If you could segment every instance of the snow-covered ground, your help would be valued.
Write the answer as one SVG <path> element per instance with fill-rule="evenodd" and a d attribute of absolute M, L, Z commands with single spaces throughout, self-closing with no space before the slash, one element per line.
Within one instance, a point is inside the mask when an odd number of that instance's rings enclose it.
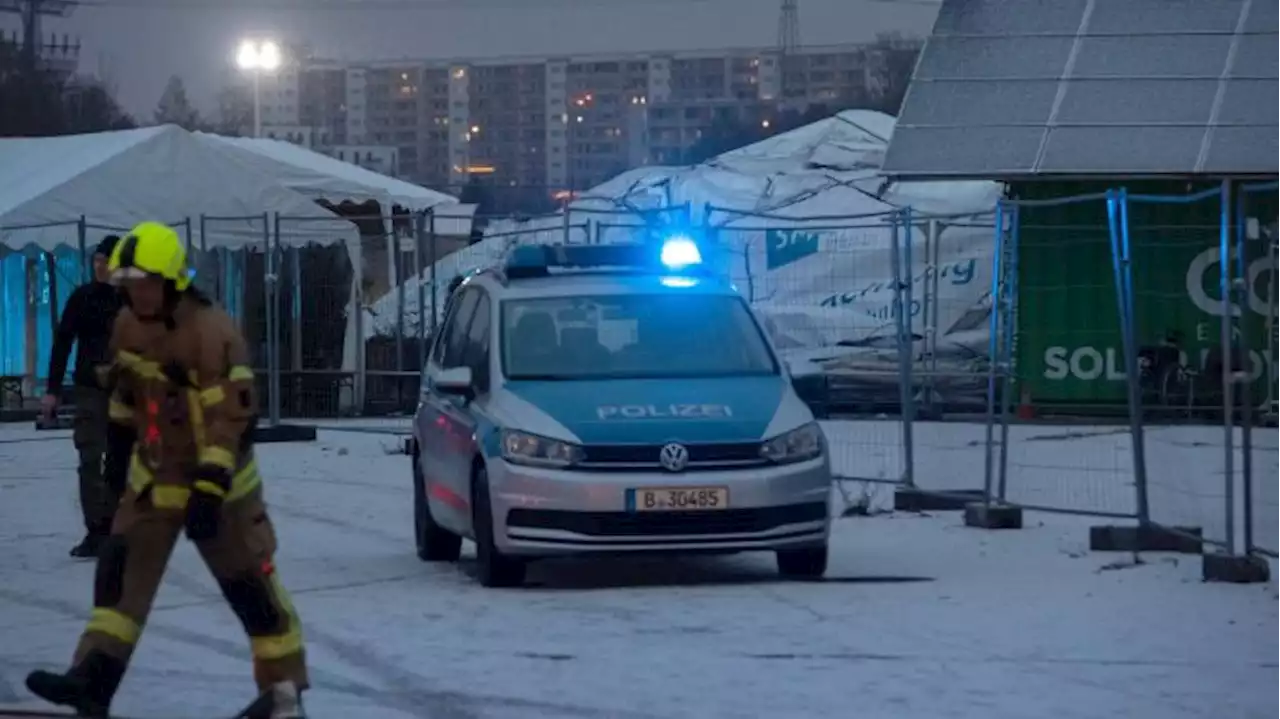
<path fill-rule="evenodd" d="M 462 567 L 422 565 L 412 554 L 408 465 L 390 434 L 324 431 L 313 445 L 263 445 L 260 455 L 282 547 L 278 564 L 305 622 L 314 687 L 307 698 L 314 717 L 468 719 L 535 717 L 668 719 L 720 717 L 922 719 L 1092 719 L 1102 716 L 1172 719 L 1261 718 L 1275 714 L 1277 586 L 1203 585 L 1195 557 L 1151 555 L 1138 567 L 1086 551 L 1085 519 L 1030 514 L 1027 530 L 999 533 L 964 529 L 956 515 L 859 517 L 838 522 L 828 582 L 807 584 L 778 583 L 768 556 L 557 563 L 539 568 L 524 591 L 483 590 Z M 0 706 L 35 708 L 21 683 L 26 670 L 65 663 L 89 609 L 92 565 L 65 556 L 78 533 L 73 452 L 66 435 L 0 426 Z M 232 713 L 252 695 L 247 644 L 191 546 L 180 545 L 116 709 L 140 717 L 207 719 Z M 1064 468 L 1084 472 L 1078 484 L 1124 483 L 1115 434 L 1041 427 L 1012 445 L 1010 491 L 1019 477 L 1026 492 L 1067 482 Z M 918 481 L 971 489 L 981 478 L 980 429 L 916 429 Z M 900 471 L 892 424 L 832 423 L 828 427 L 843 473 L 888 478 Z M 1167 485 L 1189 486 L 1221 461 L 1213 449 L 1176 435 L 1152 458 Z M 394 429 L 396 422 L 364 422 L 364 429 Z"/>

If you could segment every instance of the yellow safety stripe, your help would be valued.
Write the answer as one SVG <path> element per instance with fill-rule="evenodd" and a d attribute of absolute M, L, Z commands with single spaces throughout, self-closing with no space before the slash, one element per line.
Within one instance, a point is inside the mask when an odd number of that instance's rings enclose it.
<path fill-rule="evenodd" d="M 234 501 L 247 495 L 261 485 L 262 480 L 254 460 L 233 476 L 232 485 L 225 501 Z"/>
<path fill-rule="evenodd" d="M 104 634 L 130 645 L 136 644 L 141 634 L 141 628 L 135 621 L 122 613 L 112 609 L 102 608 L 94 608 L 85 631 Z"/>
<path fill-rule="evenodd" d="M 225 400 L 225 392 L 221 386 L 216 386 L 200 391 L 199 400 L 204 407 L 208 407 L 216 405 Z"/>
<path fill-rule="evenodd" d="M 154 479 L 150 471 L 143 464 L 137 453 L 134 453 L 131 457 L 129 473 L 129 483 L 134 492 L 140 494 Z"/>
<path fill-rule="evenodd" d="M 229 381 L 251 381 L 255 378 L 252 369 L 244 365 L 235 365 L 230 368 L 228 375 Z"/>
<path fill-rule="evenodd" d="M 109 402 L 109 419 L 122 422 L 126 422 L 131 421 L 134 417 L 134 409 L 113 397 Z"/>
<path fill-rule="evenodd" d="M 275 636 L 257 637 L 251 637 L 251 649 L 254 659 L 267 660 L 281 659 L 300 653 L 303 648 L 303 639 L 301 633 L 296 627 L 296 622 L 291 622 L 292 628 L 284 634 Z"/>
<path fill-rule="evenodd" d="M 140 355 L 126 351 L 121 350 L 117 352 L 117 359 L 120 364 L 144 378 L 164 381 L 168 380 L 159 363 L 143 359 Z"/>
<path fill-rule="evenodd" d="M 182 509 L 187 506 L 190 496 L 190 489 L 184 486 L 157 484 L 151 488 L 151 496 L 152 504 L 158 509 Z"/>
<path fill-rule="evenodd" d="M 225 501 L 234 501 L 246 496 L 262 484 L 262 479 L 254 460 L 248 463 L 233 475 L 230 490 L 226 492 Z M 153 502 L 157 507 L 172 508 L 184 508 L 189 497 L 189 489 L 179 485 L 156 485 L 153 489 Z M 142 463 L 136 452 L 131 459 L 129 483 L 135 493 L 140 494 L 154 482 L 154 476 Z"/>
<path fill-rule="evenodd" d="M 234 470 L 236 459 L 235 454 L 224 448 L 216 446 L 209 446 L 202 449 L 199 454 L 199 464 L 204 465 L 213 465 L 229 471 Z"/>
<path fill-rule="evenodd" d="M 291 624 L 299 634 L 301 633 L 296 610 L 292 602 L 291 597 L 280 580 L 278 571 L 273 571 L 270 576 L 270 582 L 274 591 L 277 601 L 280 605 L 290 617 Z"/>
<path fill-rule="evenodd" d="M 207 480 L 198 480 L 193 483 L 193 489 L 219 497 L 225 497 L 227 492 L 224 488 L 214 483 Z"/>
<path fill-rule="evenodd" d="M 189 417 L 193 438 L 198 452 L 202 456 L 206 450 L 207 439 L 206 424 L 204 413 L 204 408 L 200 400 L 200 393 L 192 388 L 188 393 L 188 403 Z M 229 471 L 234 465 L 234 459 L 226 467 Z"/>

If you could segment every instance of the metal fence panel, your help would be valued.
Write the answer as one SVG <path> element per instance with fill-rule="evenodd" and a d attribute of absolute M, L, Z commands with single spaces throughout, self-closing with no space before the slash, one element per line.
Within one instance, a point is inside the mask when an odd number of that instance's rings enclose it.
<path fill-rule="evenodd" d="M 1254 254 L 1259 257 L 1242 267 L 1244 303 L 1254 312 L 1262 309 L 1263 321 L 1261 341 L 1265 375 L 1261 392 L 1258 396 L 1262 425 L 1268 428 L 1253 435 L 1250 456 L 1252 475 L 1244 486 L 1244 550 L 1264 553 L 1280 560 L 1280 180 L 1266 183 L 1247 184 L 1239 190 L 1237 223 L 1245 244 L 1262 244 Z"/>
<path fill-rule="evenodd" d="M 901 316 L 900 284 L 894 278 L 902 269 L 894 262 L 898 216 L 892 212 L 830 217 L 789 217 L 710 208 L 706 219 L 719 249 L 722 268 L 751 304 L 796 379 L 803 398 L 819 416 L 832 418 L 824 422 L 834 473 L 852 487 L 845 496 L 851 505 L 878 505 L 879 485 L 900 485 L 912 482 L 909 422 L 902 410 L 905 381 L 901 359 L 908 354 Z"/>
<path fill-rule="evenodd" d="M 360 229 L 360 257 L 352 257 L 346 245 L 329 243 L 285 244 L 313 236 L 325 219 L 280 216 L 272 217 L 270 263 L 270 314 L 275 318 L 269 329 L 274 347 L 270 354 L 275 366 L 270 371 L 278 400 L 274 411 L 280 417 L 326 418 L 362 414 L 365 394 L 371 391 L 380 404 L 398 393 L 396 374 L 382 375 L 370 387 L 365 370 L 370 361 L 379 373 L 396 371 L 395 359 L 373 351 L 368 352 L 360 336 L 366 314 L 360 305 L 366 289 L 394 286 L 395 249 L 385 246 L 404 230 L 405 217 L 354 215 L 344 217 Z"/>
<path fill-rule="evenodd" d="M 1186 195 L 1134 194 L 1122 189 L 1114 193 L 1111 202 L 1116 218 L 1118 263 L 1132 266 L 1127 294 L 1131 360 L 1128 378 L 1136 466 L 1148 465 L 1150 523 L 1182 531 L 1198 531 L 1205 541 L 1235 555 L 1256 548 L 1257 474 L 1262 461 L 1269 481 L 1274 482 L 1274 431 L 1261 442 L 1253 427 L 1267 405 L 1254 399 L 1274 371 L 1274 361 L 1266 355 L 1266 333 L 1275 311 L 1257 296 L 1258 276 L 1274 271 L 1271 244 L 1258 233 L 1251 238 L 1242 207 L 1234 204 L 1231 182 Z M 1185 282 L 1160 284 L 1140 270 L 1143 257 L 1184 258 Z M 1163 316 L 1140 308 L 1158 303 L 1175 309 L 1190 304 L 1193 323 L 1187 333 L 1151 322 Z M 1173 415 L 1191 423 L 1189 427 L 1147 427 L 1173 404 Z M 1156 407 L 1148 408 L 1142 400 L 1152 398 Z M 1159 341 L 1159 353 L 1149 349 Z"/>
<path fill-rule="evenodd" d="M 1055 197 L 1033 196 L 1002 202 L 1001 220 L 1009 226 L 1002 254 L 1004 288 L 999 297 L 1001 324 L 1008 329 L 991 347 L 998 355 L 1000 382 L 990 391 L 999 437 L 994 440 L 994 484 L 996 501 L 1042 510 L 1103 517 L 1134 518 L 1139 515 L 1129 431 L 1116 423 L 1124 418 L 1123 395 L 1110 407 L 1057 401 L 1058 381 L 1079 377 L 1081 382 L 1103 375 L 1103 364 L 1089 364 L 1102 346 L 1111 359 L 1107 372 L 1124 375 L 1124 335 L 1117 323 L 1118 304 L 1105 193 Z M 1068 372 L 1060 372 L 1063 357 L 1069 357 Z M 1073 338 L 1088 343 L 1082 350 L 1073 346 Z"/>

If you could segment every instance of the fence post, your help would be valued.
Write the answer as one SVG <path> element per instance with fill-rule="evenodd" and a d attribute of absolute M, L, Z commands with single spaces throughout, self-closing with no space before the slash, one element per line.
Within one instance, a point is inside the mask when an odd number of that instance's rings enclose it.
<path fill-rule="evenodd" d="M 1249 302 L 1248 267 L 1243 227 L 1238 227 L 1234 246 L 1231 235 L 1231 182 L 1224 178 L 1219 189 L 1219 247 L 1221 307 L 1222 397 L 1225 448 L 1224 452 L 1226 543 L 1226 553 L 1206 552 L 1202 555 L 1202 578 L 1207 581 L 1225 581 L 1237 583 L 1263 583 L 1270 580 L 1270 564 L 1252 553 L 1252 451 L 1250 391 L 1250 359 L 1245 327 L 1248 323 Z M 1235 386 L 1238 375 L 1242 385 L 1240 392 L 1242 416 L 1242 459 L 1245 543 L 1244 553 L 1237 551 L 1240 543 L 1236 533 L 1236 500 L 1234 462 Z M 1242 374 L 1235 371 L 1237 345 L 1241 351 Z M 1230 255 L 1234 248 L 1238 253 L 1237 261 L 1232 264 Z M 1235 277 L 1237 267 L 1241 276 Z"/>
<path fill-rule="evenodd" d="M 901 380 L 906 391 L 904 397 L 906 402 L 901 409 L 903 421 L 904 471 L 910 486 L 915 486 L 914 433 L 916 390 L 914 383 L 915 355 L 914 278 L 913 254 L 914 228 L 913 211 L 910 205 L 901 210 L 903 233 L 902 273 L 904 294 L 900 310 L 903 345 L 899 347 L 900 352 L 905 351 L 902 369 L 904 373 Z"/>
<path fill-rule="evenodd" d="M 996 499 L 1004 506 L 1007 499 L 1011 408 L 1013 393 L 1015 359 L 1015 339 L 1017 335 L 1019 286 L 1017 280 L 1020 243 L 1021 206 L 1015 204 L 1009 216 L 1008 242 L 1004 243 L 1001 270 L 1002 291 L 1000 309 L 1003 315 L 1002 351 L 1005 369 L 1000 380 L 1000 403 L 1001 421 Z"/>
<path fill-rule="evenodd" d="M 437 254 L 438 250 L 437 241 L 435 208 L 433 207 L 429 210 L 428 221 L 428 232 L 430 271 L 431 299 L 431 333 L 434 338 L 437 327 L 438 307 L 438 276 L 437 265 L 438 259 Z M 470 222 L 475 223 L 474 213 Z"/>
<path fill-rule="evenodd" d="M 890 258 L 894 292 L 892 302 L 896 307 L 894 312 L 899 370 L 899 384 L 900 418 L 902 423 L 904 460 L 903 486 L 910 489 L 915 487 L 914 466 L 912 461 L 911 432 L 909 417 L 909 407 L 912 395 L 912 389 L 909 384 L 910 342 L 908 322 L 905 317 L 910 311 L 910 307 L 903 307 L 903 291 L 904 287 L 900 241 L 901 237 L 899 226 L 902 216 L 900 211 L 892 214 L 889 219 L 891 224 L 891 237 Z"/>
<path fill-rule="evenodd" d="M 1240 395 L 1238 404 L 1241 410 L 1241 449 L 1242 495 L 1243 512 L 1242 519 L 1242 545 L 1244 554 L 1252 553 L 1254 543 L 1253 529 L 1253 493 L 1252 489 L 1253 471 L 1252 453 L 1253 449 L 1252 432 L 1254 406 L 1252 402 L 1252 365 L 1248 330 L 1249 322 L 1245 314 L 1249 306 L 1248 266 L 1245 206 L 1247 187 L 1241 187 L 1236 199 L 1235 228 L 1235 249 L 1236 253 L 1235 274 L 1231 279 L 1231 285 L 1235 291 L 1235 305 L 1241 309 L 1241 316 L 1234 329 L 1234 339 L 1241 349 L 1243 373 L 1240 384 Z M 1227 202 L 1228 183 L 1223 181 L 1223 201 Z M 1264 356 L 1264 371 L 1269 376 L 1271 371 Z M 1224 317 L 1224 322 L 1232 318 Z"/>
<path fill-rule="evenodd" d="M 400 241 L 395 224 L 394 215 L 389 221 L 391 240 L 391 266 L 392 278 L 396 292 L 397 317 L 396 322 L 396 336 L 395 343 L 396 355 L 394 367 L 397 373 L 395 383 L 397 390 L 397 400 L 399 400 L 400 374 L 403 370 L 406 301 L 407 301 L 405 284 L 402 269 L 402 261 Z"/>
<path fill-rule="evenodd" d="M 1264 417 L 1270 419 L 1275 417 L 1278 402 L 1276 381 L 1272 371 L 1272 366 L 1280 356 L 1280 349 L 1277 345 L 1277 340 L 1280 336 L 1277 331 L 1277 317 L 1278 313 L 1277 298 L 1277 273 L 1280 269 L 1277 265 L 1280 260 L 1280 254 L 1277 247 L 1277 237 L 1265 238 L 1260 227 L 1260 239 L 1269 239 L 1265 252 L 1269 260 L 1271 269 L 1267 276 L 1266 305 L 1268 309 L 1265 324 L 1266 340 L 1265 365 L 1265 400 Z M 1277 189 L 1275 182 L 1265 185 L 1256 185 L 1242 192 L 1242 196 L 1247 192 L 1260 192 L 1264 190 L 1275 193 Z"/>
<path fill-rule="evenodd" d="M 302 323 L 303 308 L 302 297 L 302 247 L 292 247 L 288 250 L 292 257 L 291 328 L 291 343 L 292 347 L 291 368 L 294 372 L 293 377 L 295 381 L 291 384 L 294 388 L 293 392 L 298 392 L 300 373 L 303 368 L 302 336 L 303 338 Z M 295 393 L 293 406 L 298 407 Z"/>
<path fill-rule="evenodd" d="M 276 259 L 271 235 L 279 236 L 280 220 L 278 212 L 273 218 L 267 213 L 263 213 L 264 267 L 266 316 L 267 322 L 268 402 L 270 426 L 277 426 L 280 420 L 279 413 L 277 374 L 279 347 L 278 322 Z"/>
<path fill-rule="evenodd" d="M 1149 495 L 1146 470 L 1145 447 L 1137 352 L 1137 341 L 1135 324 L 1128 208 L 1128 195 L 1125 187 L 1118 190 L 1109 190 L 1106 198 L 1112 250 L 1114 282 L 1116 290 L 1126 374 L 1127 398 L 1130 423 L 1135 490 L 1135 513 L 1140 528 L 1150 525 Z"/>
<path fill-rule="evenodd" d="M 1219 248 L 1221 308 L 1220 338 L 1222 355 L 1222 397 L 1224 432 L 1225 517 L 1226 546 L 1228 554 L 1237 555 L 1237 541 L 1235 529 L 1234 425 L 1235 400 L 1234 387 L 1234 342 L 1233 331 L 1234 288 L 1231 256 L 1232 243 L 1230 233 L 1230 181 L 1223 179 L 1220 188 Z"/>
<path fill-rule="evenodd" d="M 1004 225 L 1006 217 L 1005 203 L 1002 199 L 996 205 L 994 237 L 993 241 L 988 350 L 989 354 L 986 397 L 987 411 L 984 466 L 984 487 L 983 494 L 984 504 L 989 507 L 993 493 L 995 469 L 994 465 L 995 439 L 997 371 L 1007 372 L 1007 368 L 1002 368 L 1002 356 L 1003 344 L 999 340 L 1002 323 L 1001 311 L 1001 274 L 1003 267 L 1002 259 L 1004 251 Z"/>
<path fill-rule="evenodd" d="M 414 277 L 416 284 L 417 316 L 416 337 L 418 341 L 419 370 L 425 369 L 427 359 L 426 336 L 426 305 L 424 267 L 423 262 L 424 254 L 424 230 L 426 222 L 426 216 L 432 211 L 429 207 L 427 210 L 415 212 L 414 229 Z"/>
<path fill-rule="evenodd" d="M 82 214 L 79 218 L 77 225 L 77 235 L 81 269 L 81 282 L 87 282 L 93 278 L 93 270 L 89 259 L 87 247 L 87 220 L 86 216 Z"/>

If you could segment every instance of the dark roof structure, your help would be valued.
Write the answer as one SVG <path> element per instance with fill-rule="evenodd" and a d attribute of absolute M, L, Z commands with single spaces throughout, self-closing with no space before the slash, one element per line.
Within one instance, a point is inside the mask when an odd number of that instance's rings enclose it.
<path fill-rule="evenodd" d="M 1054 177 L 1143 176 L 1268 176 L 1277 174 L 1277 0 L 944 0 L 907 94 L 883 167 L 887 175 L 904 179 L 955 178 L 1029 179 Z"/>

